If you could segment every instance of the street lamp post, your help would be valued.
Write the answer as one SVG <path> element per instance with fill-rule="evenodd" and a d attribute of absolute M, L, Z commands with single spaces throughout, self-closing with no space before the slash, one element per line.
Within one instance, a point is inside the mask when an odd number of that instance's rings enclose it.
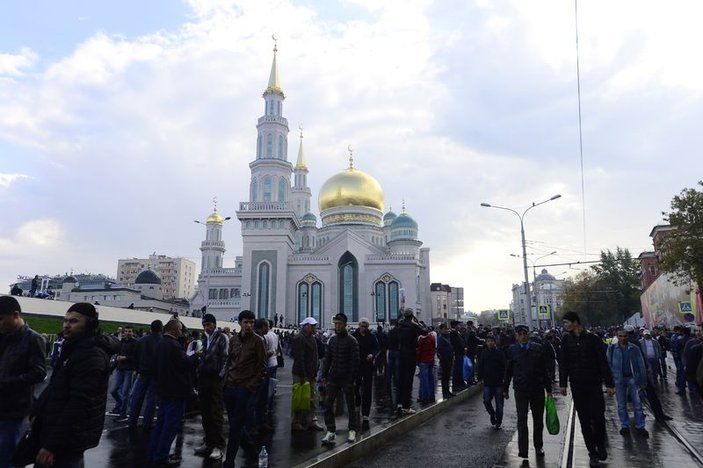
<path fill-rule="evenodd" d="M 546 203 L 557 199 L 561 197 L 561 194 L 557 194 L 548 199 L 538 203 L 533 202 L 531 206 L 524 210 L 521 215 L 518 211 L 511 208 L 494 205 L 487 203 L 481 203 L 481 207 L 487 207 L 505 210 L 514 213 L 520 219 L 521 241 L 522 247 L 523 269 L 524 274 L 525 290 L 527 298 L 527 308 L 529 316 L 529 321 L 534 327 L 532 315 L 532 305 L 529 282 L 528 265 L 527 266 L 526 246 L 524 224 L 524 217 L 529 210 Z"/>

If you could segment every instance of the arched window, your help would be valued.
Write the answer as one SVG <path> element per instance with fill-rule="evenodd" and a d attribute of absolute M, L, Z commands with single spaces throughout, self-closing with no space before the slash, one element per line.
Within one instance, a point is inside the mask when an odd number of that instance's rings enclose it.
<path fill-rule="evenodd" d="M 261 151 L 262 141 L 262 137 L 260 134 L 257 139 L 257 146 L 256 153 L 257 159 L 260 158 L 261 158 Z"/>
<path fill-rule="evenodd" d="M 267 159 L 272 157 L 273 145 L 273 137 L 271 133 L 267 134 L 266 149 L 266 155 Z"/>
<path fill-rule="evenodd" d="M 285 201 L 286 193 L 286 182 L 285 178 L 281 178 L 280 180 L 279 178 L 278 189 L 278 200 L 279 202 L 283 202 Z"/>
<path fill-rule="evenodd" d="M 271 179 L 270 177 L 266 177 L 263 182 L 263 201 L 266 202 L 270 202 L 271 200 Z"/>
<path fill-rule="evenodd" d="M 321 315 L 322 311 L 322 284 L 319 282 L 315 282 L 312 285 L 312 289 L 311 306 L 312 316 L 320 323 L 324 323 Z"/>
<path fill-rule="evenodd" d="M 398 319 L 399 309 L 399 284 L 395 281 L 391 281 L 393 282 L 388 283 L 388 293 L 389 299 L 388 298 L 389 313 L 389 319 L 393 321 Z"/>
<path fill-rule="evenodd" d="M 257 295 L 258 302 L 257 307 L 257 314 L 258 318 L 268 318 L 269 308 L 270 278 L 270 265 L 265 262 L 261 262 L 258 268 Z"/>
<path fill-rule="evenodd" d="M 280 101 L 279 100 L 277 104 L 278 110 L 278 115 L 281 115 L 282 113 L 282 102 Z"/>
<path fill-rule="evenodd" d="M 284 139 L 283 135 L 279 135 L 278 148 L 278 158 L 281 159 L 285 159 L 284 154 Z"/>
<path fill-rule="evenodd" d="M 303 282 L 298 285 L 298 323 L 302 322 L 308 315 L 309 295 L 309 287 L 307 283 Z"/>
<path fill-rule="evenodd" d="M 253 202 L 257 202 L 258 200 L 258 183 L 257 179 L 253 179 L 251 182 L 251 201 Z"/>
<path fill-rule="evenodd" d="M 358 300 L 358 264 L 355 258 L 350 252 L 346 252 L 340 259 L 338 266 L 339 272 L 339 310 L 347 315 L 348 319 L 353 322 L 357 322 Z"/>
<path fill-rule="evenodd" d="M 375 301 L 376 321 L 386 321 L 387 319 L 386 287 L 385 283 L 380 281 L 375 284 Z"/>

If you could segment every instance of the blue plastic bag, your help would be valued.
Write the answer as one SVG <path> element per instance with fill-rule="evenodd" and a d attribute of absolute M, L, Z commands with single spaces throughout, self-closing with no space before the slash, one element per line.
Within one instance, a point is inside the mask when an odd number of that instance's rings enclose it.
<path fill-rule="evenodd" d="M 474 367 L 472 360 L 467 356 L 464 356 L 463 367 L 463 380 L 465 381 L 469 381 L 473 375 Z"/>

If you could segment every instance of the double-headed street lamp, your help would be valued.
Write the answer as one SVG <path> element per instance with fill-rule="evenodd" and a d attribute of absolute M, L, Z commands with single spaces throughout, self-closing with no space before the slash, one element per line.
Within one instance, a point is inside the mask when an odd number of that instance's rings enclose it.
<path fill-rule="evenodd" d="M 521 215 L 517 210 L 511 208 L 494 205 L 487 203 L 481 203 L 481 207 L 486 207 L 499 209 L 509 211 L 517 215 L 520 221 L 521 234 L 522 254 L 524 275 L 525 291 L 527 298 L 527 309 L 528 311 L 530 324 L 534 326 L 532 316 L 532 304 L 530 291 L 528 270 L 526 250 L 526 246 L 524 226 L 524 217 L 528 211 L 538 206 L 557 199 L 561 197 L 561 194 L 557 194 L 548 199 L 537 203 L 533 202 L 531 206 L 524 210 Z"/>
<path fill-rule="evenodd" d="M 536 265 L 538 261 L 549 256 L 557 254 L 557 251 L 553 251 L 548 254 L 543 255 L 534 260 L 529 259 L 529 260 L 533 267 L 533 281 L 537 280 L 536 279 Z M 510 256 L 518 258 L 521 258 L 521 256 L 516 254 L 510 254 Z M 533 255 L 535 254 L 530 254 Z"/>

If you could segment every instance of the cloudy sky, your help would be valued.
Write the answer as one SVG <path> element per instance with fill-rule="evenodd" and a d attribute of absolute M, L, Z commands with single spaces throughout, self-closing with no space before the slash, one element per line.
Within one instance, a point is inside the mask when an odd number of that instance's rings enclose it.
<path fill-rule="evenodd" d="M 511 284 L 521 281 L 520 239 L 518 218 L 509 212 L 480 207 L 481 201 L 522 210 L 557 193 L 563 197 L 529 212 L 525 219 L 529 258 L 538 264 L 593 260 L 602 248 L 628 247 L 635 255 L 650 247 L 649 232 L 676 193 L 702 179 L 703 63 L 699 60 L 703 31 L 698 24 L 703 8 L 700 1 L 600 0 L 579 3 L 579 18 L 585 194 L 585 230 L 579 150 L 574 8 L 573 1 L 539 0 L 317 0 L 165 0 L 108 2 L 31 0 L 3 5 L 0 15 L 0 207 L 0 285 L 9 285 L 19 275 L 89 272 L 116 275 L 117 259 L 159 253 L 199 260 L 199 245 L 205 231 L 192 220 L 206 218 L 217 195 L 223 215 L 232 215 L 248 195 L 249 163 L 254 157 L 256 130 L 272 56 L 272 33 L 278 37 L 281 82 L 287 95 L 284 111 L 291 127 L 289 159 L 295 160 L 298 124 L 305 128 L 305 147 L 314 199 L 324 180 L 346 166 L 348 143 L 355 147 L 356 167 L 377 177 L 384 189 L 387 203 L 398 213 L 403 199 L 420 226 L 420 237 L 432 254 L 431 280 L 465 288 L 467 310 L 508 307 Z M 242 249 L 237 219 L 225 227 L 228 265 Z M 578 272 L 577 268 L 549 267 L 560 279 Z"/>

